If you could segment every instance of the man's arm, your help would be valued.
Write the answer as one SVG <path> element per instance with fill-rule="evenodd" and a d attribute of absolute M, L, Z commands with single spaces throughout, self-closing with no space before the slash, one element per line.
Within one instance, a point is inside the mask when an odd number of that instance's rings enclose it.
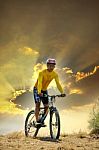
<path fill-rule="evenodd" d="M 42 93 L 41 92 L 42 86 L 42 80 L 43 76 L 42 78 L 42 72 L 40 72 L 38 78 L 38 86 L 37 84 L 38 94 Z"/>
<path fill-rule="evenodd" d="M 55 80 L 57 87 L 61 94 L 63 94 L 63 89 L 59 81 L 58 73 L 55 77 Z"/>

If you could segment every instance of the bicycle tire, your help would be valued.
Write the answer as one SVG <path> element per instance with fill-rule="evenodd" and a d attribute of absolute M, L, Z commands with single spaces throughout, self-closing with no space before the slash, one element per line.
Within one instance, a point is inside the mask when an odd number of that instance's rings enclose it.
<path fill-rule="evenodd" d="M 39 129 L 39 127 L 37 127 L 37 128 L 33 126 L 33 121 L 35 121 L 35 115 L 34 110 L 33 110 L 29 112 L 26 118 L 25 123 L 25 136 L 28 137 L 29 136 L 36 137 L 38 133 Z M 29 133 L 30 128 L 31 128 L 33 129 L 34 130 Z M 32 117 L 29 123 L 28 125 L 28 122 L 30 118 L 31 117 Z M 30 135 L 30 133 L 31 133 L 31 134 Z"/>
<path fill-rule="evenodd" d="M 50 134 L 52 139 L 59 139 L 60 133 L 60 117 L 57 109 L 53 110 L 51 110 L 50 117 Z M 54 131 L 53 126 L 56 126 L 57 128 L 56 135 L 54 135 L 54 133 L 53 129 Z M 55 114 L 56 121 L 57 122 L 53 123 L 53 116 Z"/>

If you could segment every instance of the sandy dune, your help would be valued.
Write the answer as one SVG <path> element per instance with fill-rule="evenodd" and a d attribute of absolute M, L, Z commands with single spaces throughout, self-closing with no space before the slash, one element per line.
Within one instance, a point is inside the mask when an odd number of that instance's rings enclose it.
<path fill-rule="evenodd" d="M 99 137 L 86 135 L 77 134 L 73 135 L 61 135 L 60 139 L 56 141 L 51 139 L 50 137 L 40 137 L 40 136 L 34 139 L 30 137 L 27 138 L 25 137 L 23 132 L 16 132 L 6 135 L 1 135 L 0 138 L 0 150 L 99 150 Z"/>

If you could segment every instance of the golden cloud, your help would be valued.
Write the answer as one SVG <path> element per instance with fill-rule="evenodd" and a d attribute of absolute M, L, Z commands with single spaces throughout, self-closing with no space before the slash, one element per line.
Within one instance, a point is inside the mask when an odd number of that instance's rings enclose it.
<path fill-rule="evenodd" d="M 0 97 L 0 113 L 6 112 L 11 113 L 17 113 L 15 114 L 25 113 L 20 109 L 22 108 L 17 108 L 17 104 L 16 106 L 12 101 L 12 99 L 14 99 L 18 96 L 24 93 L 26 88 L 31 86 L 32 84 L 32 69 L 37 60 L 39 53 L 35 50 L 32 49 L 28 47 L 24 47 L 19 49 L 15 52 L 15 56 L 13 53 L 13 57 L 6 63 L 6 62 L 1 66 L 0 79 Z M 19 89 L 21 90 L 16 90 Z"/>
<path fill-rule="evenodd" d="M 17 108 L 15 104 L 13 103 L 6 103 L 5 105 L 1 105 L 0 108 L 0 113 L 16 114 L 14 115 L 18 114 L 16 115 L 20 114 L 23 114 L 27 111 L 25 110 L 24 110 Z"/>
<path fill-rule="evenodd" d="M 68 74 L 73 74 L 73 73 L 72 69 L 71 69 L 67 67 L 63 68 L 63 70 L 64 71 Z"/>
<path fill-rule="evenodd" d="M 70 89 L 70 93 L 68 94 L 74 94 L 74 93 L 78 94 L 82 94 L 83 93 L 81 89 Z"/>
<path fill-rule="evenodd" d="M 31 48 L 27 47 L 22 47 L 24 48 L 19 48 L 19 52 L 23 53 L 25 55 L 38 55 L 39 53 L 39 52 Z"/>
<path fill-rule="evenodd" d="M 78 81 L 89 76 L 93 75 L 97 70 L 98 68 L 99 70 L 99 66 L 95 66 L 93 71 L 91 72 L 83 73 L 85 72 L 77 72 L 75 76 L 76 76 L 76 81 Z"/>

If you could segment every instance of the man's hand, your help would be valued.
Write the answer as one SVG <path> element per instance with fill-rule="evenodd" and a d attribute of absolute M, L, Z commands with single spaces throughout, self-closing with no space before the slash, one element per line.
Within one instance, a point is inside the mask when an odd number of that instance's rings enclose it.
<path fill-rule="evenodd" d="M 42 93 L 37 94 L 41 97 L 48 97 L 48 95 L 43 93 Z"/>
<path fill-rule="evenodd" d="M 43 93 L 39 93 L 39 96 L 42 97 L 43 97 Z"/>
<path fill-rule="evenodd" d="M 65 97 L 67 95 L 65 94 L 61 94 L 61 97 Z"/>

